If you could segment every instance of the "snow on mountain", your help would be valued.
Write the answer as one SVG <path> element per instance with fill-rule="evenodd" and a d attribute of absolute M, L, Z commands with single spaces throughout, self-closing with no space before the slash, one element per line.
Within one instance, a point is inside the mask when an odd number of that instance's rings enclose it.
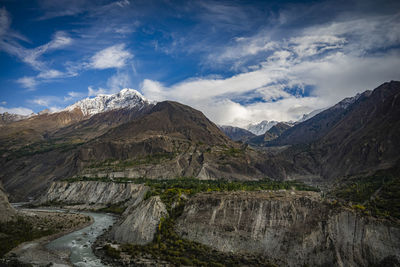
<path fill-rule="evenodd" d="M 261 135 L 268 131 L 269 129 L 279 123 L 277 122 L 279 121 L 268 121 L 264 120 L 257 124 L 250 124 L 245 128 L 249 131 L 256 135 Z"/>
<path fill-rule="evenodd" d="M 133 89 L 128 89 L 126 88 L 115 94 L 107 95 L 101 94 L 93 98 L 87 98 L 79 101 L 72 105 L 71 105 L 64 109 L 66 111 L 71 111 L 77 108 L 79 108 L 85 116 L 89 115 L 89 116 L 106 111 L 124 108 L 132 108 L 136 107 L 140 109 L 154 102 L 148 100 L 142 95 L 137 91 Z"/>
<path fill-rule="evenodd" d="M 29 118 L 37 114 L 33 113 L 29 115 L 21 115 L 12 113 L 4 112 L 5 113 L 0 113 L 0 124 L 5 124 L 13 122 L 18 121 Z"/>
<path fill-rule="evenodd" d="M 367 95 L 366 96 L 370 95 L 372 91 L 370 91 L 368 90 L 363 93 L 359 93 L 353 97 L 344 98 L 344 99 L 333 106 L 332 105 L 331 109 L 346 109 L 355 102 L 363 95 Z M 302 118 L 295 123 L 298 123 L 303 122 L 311 118 L 325 110 L 329 109 L 327 108 L 321 108 L 323 109 L 318 109 L 311 112 L 307 114 L 304 114 Z"/>
<path fill-rule="evenodd" d="M 318 109 L 311 112 L 307 114 L 303 114 L 302 118 L 297 121 L 296 123 L 304 122 L 305 121 L 312 118 L 313 117 L 323 111 L 327 109 L 325 108 L 321 108 L 323 109 Z"/>
<path fill-rule="evenodd" d="M 346 109 L 351 105 L 357 101 L 361 96 L 367 96 L 371 95 L 372 91 L 370 90 L 364 91 L 366 92 L 356 94 L 354 97 L 349 97 L 344 99 L 332 107 L 333 108 L 335 109 L 336 108 Z"/>

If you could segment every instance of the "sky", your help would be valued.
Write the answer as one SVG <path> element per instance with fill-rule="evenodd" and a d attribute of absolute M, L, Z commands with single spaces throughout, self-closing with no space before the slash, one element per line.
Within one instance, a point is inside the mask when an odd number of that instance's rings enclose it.
<path fill-rule="evenodd" d="M 120 0 L 116 1 L 58 0 L 23 1 L 0 0 L 0 112 L 28 114 L 46 109 L 56 112 L 81 99 L 98 95 L 115 93 L 124 88 L 136 89 L 149 99 L 157 101 L 172 100 L 186 104 L 200 110 L 215 123 L 242 127 L 265 120 L 289 121 L 299 119 L 303 114 L 332 105 L 344 98 L 374 88 L 387 81 L 400 79 L 400 1 L 381 0 L 283 1 L 184 1 Z"/>

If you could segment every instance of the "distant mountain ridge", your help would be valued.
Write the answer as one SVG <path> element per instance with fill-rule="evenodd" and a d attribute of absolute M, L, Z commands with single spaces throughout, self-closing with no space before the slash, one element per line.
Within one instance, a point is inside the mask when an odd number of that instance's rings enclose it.
<path fill-rule="evenodd" d="M 281 136 L 267 145 L 273 146 L 280 145 L 292 145 L 305 143 L 309 143 L 317 140 L 326 134 L 331 128 L 334 125 L 342 119 L 348 112 L 348 108 L 355 103 L 358 99 L 368 97 L 371 93 L 371 91 L 365 91 L 364 93 L 355 95 L 354 97 L 345 98 L 333 106 L 323 111 L 316 114 L 310 118 L 302 122 L 295 125 L 290 129 L 284 132 Z"/>
<path fill-rule="evenodd" d="M 279 123 L 270 128 L 268 131 L 261 135 L 250 138 L 247 142 L 250 144 L 255 145 L 262 146 L 267 143 L 277 138 L 282 135 L 285 131 L 292 127 L 292 126 L 288 124 L 283 122 L 279 122 Z"/>
<path fill-rule="evenodd" d="M 300 120 L 296 121 L 296 123 L 300 123 L 312 118 L 313 117 L 318 114 L 327 109 L 325 108 L 321 108 L 323 109 L 318 109 L 311 112 L 307 114 L 304 114 Z"/>
<path fill-rule="evenodd" d="M 245 129 L 238 127 L 221 125 L 219 126 L 218 126 L 229 138 L 235 141 L 242 141 L 244 142 L 250 138 L 256 136 L 253 133 Z"/>
<path fill-rule="evenodd" d="M 276 121 L 269 121 L 265 120 L 255 124 L 251 124 L 246 127 L 246 129 L 256 135 L 260 135 L 263 134 L 270 129 L 270 128 L 280 122 Z"/>
<path fill-rule="evenodd" d="M 36 194 L 45 189 L 49 182 L 79 175 L 119 177 L 148 177 L 153 179 L 189 176 L 201 179 L 254 180 L 268 177 L 279 180 L 292 179 L 308 180 L 314 177 L 328 182 L 337 177 L 388 168 L 400 161 L 399 146 L 400 148 L 400 82 L 392 82 L 384 84 L 372 91 L 368 91 L 349 99 L 345 99 L 334 106 L 295 126 L 278 124 L 269 129 L 268 135 L 263 135 L 257 148 L 233 142 L 213 123 L 199 111 L 185 105 L 171 101 L 160 102 L 156 104 L 148 103 L 135 94 L 136 106 L 115 105 L 101 106 L 102 112 L 86 117 L 80 108 L 54 113 L 47 113 L 5 125 L 0 132 L 0 163 L 2 167 L 0 178 L 13 200 L 20 200 Z M 111 106 L 117 109 L 105 110 Z"/>
<path fill-rule="evenodd" d="M 14 122 L 22 120 L 30 117 L 32 115 L 22 115 L 5 112 L 4 113 L 0 113 L 0 125 L 8 124 Z"/>
<path fill-rule="evenodd" d="M 378 170 L 391 168 L 400 162 L 400 82 L 392 81 L 383 84 L 372 91 L 366 91 L 352 98 L 347 98 L 330 108 L 318 114 L 312 118 L 285 131 L 280 137 L 266 144 L 271 147 L 280 146 L 289 146 L 291 147 L 278 156 L 291 162 L 293 170 L 291 171 L 294 176 L 299 177 L 300 172 L 304 177 L 315 175 L 327 181 L 335 178 L 365 173 L 372 173 Z"/>

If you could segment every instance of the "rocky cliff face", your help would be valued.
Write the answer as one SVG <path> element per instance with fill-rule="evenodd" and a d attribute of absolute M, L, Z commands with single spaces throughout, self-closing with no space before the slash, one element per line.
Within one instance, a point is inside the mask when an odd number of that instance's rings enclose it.
<path fill-rule="evenodd" d="M 200 194 L 192 198 L 185 207 L 183 215 L 179 218 L 176 229 L 183 237 L 211 246 L 219 250 L 246 253 L 254 253 L 261 254 L 276 261 L 281 266 L 301 266 L 307 264 L 314 266 L 366 266 L 374 264 L 379 264 L 383 261 L 396 261 L 396 255 L 400 255 L 400 228 L 372 218 L 363 217 L 350 210 L 336 208 L 332 209 L 329 204 L 324 204 L 317 193 L 296 192 L 249 192 Z"/>
<path fill-rule="evenodd" d="M 0 182 L 0 222 L 3 222 L 11 220 L 16 217 L 16 212 L 12 206 L 10 204 L 8 200 L 8 198 Z"/>
<path fill-rule="evenodd" d="M 91 204 L 100 206 L 107 204 L 114 204 L 131 200 L 142 200 L 148 189 L 146 186 L 140 184 L 124 183 L 101 182 L 91 181 L 83 181 L 79 182 L 75 182 L 71 183 L 67 182 L 53 182 L 45 194 L 38 200 L 38 204 L 43 204 L 49 202 L 61 202 L 67 204 L 85 204 L 89 205 Z"/>
<path fill-rule="evenodd" d="M 141 203 L 135 207 L 131 207 L 125 213 L 122 220 L 114 226 L 111 232 L 111 235 L 113 239 L 121 243 L 131 243 L 143 245 L 152 241 L 161 218 L 167 216 L 168 214 L 165 206 L 159 197 L 155 196 Z"/>

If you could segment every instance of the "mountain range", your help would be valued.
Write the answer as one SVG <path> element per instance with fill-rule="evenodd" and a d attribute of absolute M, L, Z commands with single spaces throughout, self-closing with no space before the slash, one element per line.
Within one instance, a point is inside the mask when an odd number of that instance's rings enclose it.
<path fill-rule="evenodd" d="M 80 101 L 60 112 L 40 114 L 1 125 L 0 137 L 2 170 L 0 177 L 12 200 L 22 200 L 39 195 L 53 181 L 78 176 L 101 177 L 128 177 L 133 178 L 146 177 L 154 179 L 187 176 L 203 179 L 255 180 L 267 177 L 278 180 L 299 179 L 315 185 L 316 180 L 328 185 L 333 179 L 390 168 L 399 163 L 400 131 L 400 105 L 399 101 L 400 83 L 394 81 L 384 84 L 372 91 L 367 91 L 352 98 L 345 99 L 337 104 L 294 126 L 278 122 L 262 135 L 255 136 L 249 132 L 223 126 L 219 128 L 200 112 L 188 106 L 173 101 L 155 102 L 149 101 L 132 89 L 125 89 L 114 95 L 103 95 Z M 235 138 L 242 135 L 249 136 L 244 139 Z M 249 144 L 233 142 L 239 139 Z"/>

